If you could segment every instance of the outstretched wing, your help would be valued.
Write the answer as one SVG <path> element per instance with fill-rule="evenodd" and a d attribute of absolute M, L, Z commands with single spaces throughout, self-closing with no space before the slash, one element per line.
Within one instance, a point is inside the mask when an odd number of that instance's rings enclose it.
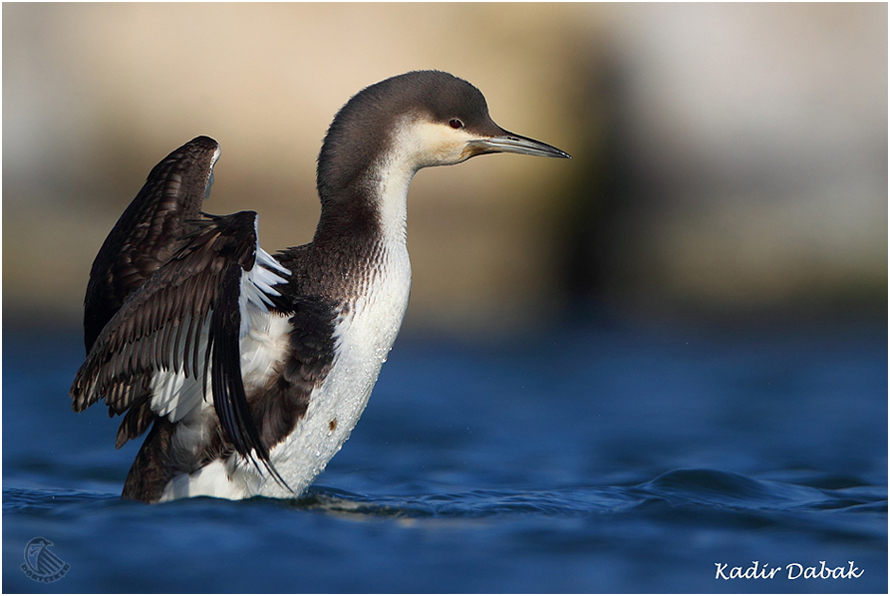
<path fill-rule="evenodd" d="M 192 228 L 188 221 L 198 219 L 203 201 L 209 192 L 212 181 L 212 169 L 219 156 L 219 144 L 207 136 L 199 136 L 174 151 L 152 169 L 145 184 L 120 218 L 106 239 L 93 263 L 85 299 L 84 340 L 88 352 L 105 325 L 123 304 L 127 297 L 145 283 L 157 269 L 172 256 L 181 243 L 181 237 Z"/>
<path fill-rule="evenodd" d="M 250 312 L 266 312 L 272 297 L 280 295 L 272 286 L 284 283 L 289 272 L 257 245 L 256 212 L 245 211 L 193 222 L 196 229 L 183 238 L 184 244 L 137 291 L 133 292 L 98 335 L 70 390 L 74 411 L 81 411 L 103 398 L 112 415 L 127 412 L 116 439 L 119 446 L 142 433 L 157 416 L 165 416 L 175 423 L 200 404 L 210 385 L 214 406 L 227 438 L 239 454 L 252 461 L 255 454 L 280 481 L 269 461 L 268 452 L 250 415 L 241 372 L 240 341 L 250 330 Z"/>

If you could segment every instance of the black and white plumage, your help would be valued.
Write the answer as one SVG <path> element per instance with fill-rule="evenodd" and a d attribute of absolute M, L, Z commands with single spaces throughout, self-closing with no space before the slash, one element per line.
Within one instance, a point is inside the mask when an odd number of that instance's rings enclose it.
<path fill-rule="evenodd" d="M 237 499 L 258 495 L 287 498 L 303 491 L 345 442 L 364 409 L 383 363 L 396 337 L 408 302 L 411 274 L 406 244 L 407 189 L 414 174 L 423 167 L 458 163 L 478 154 L 504 152 L 568 158 L 560 149 L 501 130 L 489 117 L 485 99 L 475 87 L 444 72 L 420 71 L 394 77 L 360 91 L 338 112 L 326 136 L 319 158 L 317 182 L 322 211 L 313 242 L 270 255 L 258 246 L 256 212 L 244 211 L 223 217 L 200 213 L 220 151 L 216 141 L 199 136 L 172 153 L 150 172 L 147 182 L 110 233 L 93 264 L 85 304 L 85 341 L 88 354 L 70 390 L 76 412 L 104 399 L 111 415 L 125 415 L 117 436 L 117 447 L 149 430 L 125 483 L 122 496 L 151 502 L 200 495 Z"/>

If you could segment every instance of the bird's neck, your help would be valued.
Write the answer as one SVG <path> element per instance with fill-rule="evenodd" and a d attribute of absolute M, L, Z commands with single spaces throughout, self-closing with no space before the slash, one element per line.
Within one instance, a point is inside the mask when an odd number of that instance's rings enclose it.
<path fill-rule="evenodd" d="M 311 291 L 337 299 L 359 296 L 375 293 L 381 304 L 389 305 L 381 315 L 388 326 L 397 330 L 405 309 L 410 288 L 411 272 L 406 240 L 407 193 L 414 171 L 392 166 L 393 162 L 381 160 L 380 164 L 342 186 L 318 185 L 322 201 L 322 212 L 313 242 L 308 247 L 306 279 Z"/>
<path fill-rule="evenodd" d="M 318 188 L 322 206 L 322 211 L 314 241 L 315 245 L 328 245 L 332 242 L 339 246 L 365 246 L 374 253 L 381 247 L 406 246 L 407 197 L 410 183 L 416 170 L 399 160 L 387 155 L 382 156 L 351 176 L 320 182 Z"/>

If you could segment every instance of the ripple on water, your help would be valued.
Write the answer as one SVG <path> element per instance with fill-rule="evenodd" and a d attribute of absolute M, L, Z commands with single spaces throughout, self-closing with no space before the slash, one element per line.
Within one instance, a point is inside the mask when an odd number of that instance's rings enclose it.
<path fill-rule="evenodd" d="M 844 511 L 866 513 L 887 513 L 886 488 L 871 486 L 853 486 L 841 489 L 825 489 L 771 480 L 761 480 L 734 473 L 704 469 L 682 469 L 664 473 L 650 481 L 635 485 L 599 487 L 570 487 L 547 490 L 474 490 L 465 492 L 410 495 L 365 495 L 324 487 L 312 487 L 300 497 L 288 500 L 256 498 L 250 502 L 281 504 L 300 509 L 385 517 L 461 517 L 472 518 L 505 515 L 534 515 L 567 516 L 624 512 L 655 502 L 662 502 L 673 508 L 689 508 L 701 510 L 722 510 L 780 512 L 807 512 Z M 79 490 L 3 488 L 3 512 L 24 514 L 75 509 L 79 506 L 97 507 L 119 505 L 121 501 L 117 495 Z M 217 501 L 213 499 L 200 499 L 204 503 Z"/>
<path fill-rule="evenodd" d="M 862 485 L 833 490 L 702 469 L 670 471 L 644 483 L 622 486 L 578 486 L 539 490 L 477 490 L 405 495 L 363 494 L 316 486 L 298 498 L 287 500 L 260 498 L 236 502 L 207 498 L 189 499 L 153 506 L 120 500 L 117 495 L 88 491 L 8 488 L 3 489 L 4 547 L 10 561 L 19 559 L 25 544 L 36 535 L 46 535 L 77 572 L 57 589 L 115 591 L 171 589 L 163 578 L 145 574 L 144 559 L 160 560 L 180 591 L 248 590 L 240 575 L 219 567 L 219 560 L 236 556 L 264 571 L 262 591 L 293 591 L 293 581 L 304 581 L 308 564 L 315 591 L 455 591 L 469 580 L 459 569 L 478 567 L 473 591 L 539 589 L 556 585 L 539 573 L 554 567 L 572 570 L 566 577 L 565 591 L 576 591 L 594 579 L 614 591 L 633 584 L 654 592 L 675 581 L 701 592 L 734 588 L 707 584 L 715 560 L 749 564 L 754 557 L 780 565 L 806 558 L 850 558 L 880 575 L 880 552 L 886 548 L 886 488 Z M 371 576 L 371 569 L 404 561 L 420 570 L 396 584 L 390 575 Z M 30 580 L 18 574 L 17 565 L 3 571 L 6 591 L 31 590 Z M 645 561 L 652 580 L 627 583 L 636 556 Z M 358 567 L 344 576 L 331 575 L 330 561 L 353 560 Z M 879 576 L 846 589 L 883 589 Z M 216 584 L 197 578 L 194 569 L 215 570 Z M 287 571 L 296 556 L 305 563 L 297 577 Z M 109 565 L 126 571 L 119 581 L 105 576 Z M 684 579 L 670 580 L 678 568 L 695 571 Z M 444 559 L 455 571 L 442 575 Z M 486 583 L 485 577 L 500 577 L 498 585 Z M 789 546 L 798 558 L 786 561 Z M 620 574 L 609 570 L 623 560 Z M 431 572 L 443 583 L 428 583 Z M 768 591 L 788 589 L 775 584 Z M 425 548 L 411 547 L 420 539 Z M 489 560 L 484 553 L 500 553 Z M 106 584 L 93 585 L 102 576 Z"/>

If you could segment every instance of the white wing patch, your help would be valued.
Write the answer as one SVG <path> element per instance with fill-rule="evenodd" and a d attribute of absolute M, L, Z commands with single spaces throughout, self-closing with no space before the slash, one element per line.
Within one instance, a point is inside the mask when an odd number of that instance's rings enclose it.
<path fill-rule="evenodd" d="M 262 312 L 268 312 L 267 306 L 272 306 L 271 296 L 280 296 L 279 292 L 271 286 L 286 283 L 287 279 L 278 275 L 275 271 L 289 276 L 290 271 L 281 266 L 274 258 L 257 245 L 256 261 L 253 268 L 242 273 L 241 290 L 239 301 L 241 320 L 240 337 L 244 338 L 249 332 L 251 319 L 249 315 L 251 307 L 258 309 Z"/>

